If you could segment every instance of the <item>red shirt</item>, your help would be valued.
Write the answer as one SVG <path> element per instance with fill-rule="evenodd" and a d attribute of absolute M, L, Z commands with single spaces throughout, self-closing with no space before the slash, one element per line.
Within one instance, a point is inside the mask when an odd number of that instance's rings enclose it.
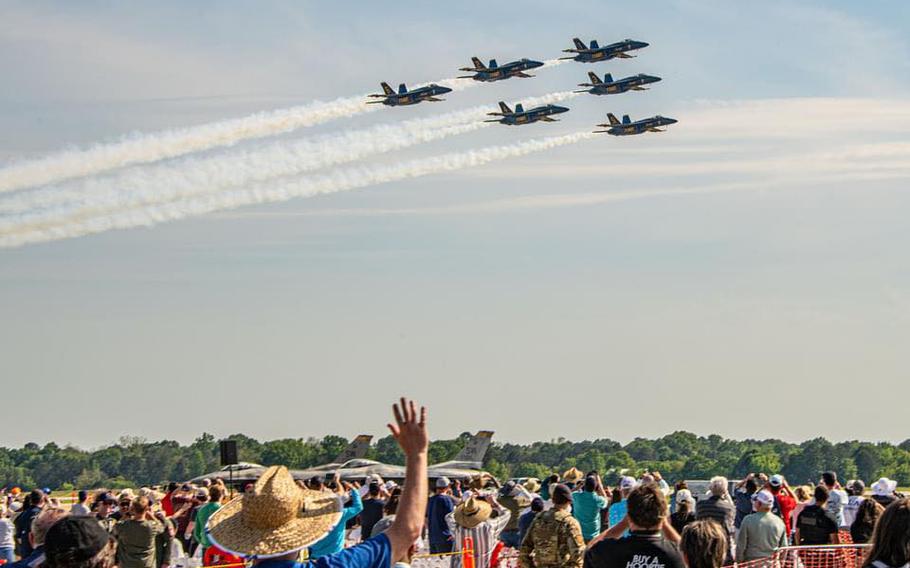
<path fill-rule="evenodd" d="M 793 510 L 796 508 L 796 501 L 794 497 L 782 491 L 781 491 L 775 496 L 779 507 L 780 516 L 784 522 L 787 536 L 791 535 L 791 518 Z"/>
<path fill-rule="evenodd" d="M 214 566 L 233 565 L 237 564 L 242 565 L 244 562 L 243 558 L 232 555 L 226 552 L 218 547 L 213 545 L 207 548 L 203 557 L 203 566 Z"/>
<path fill-rule="evenodd" d="M 171 517 L 174 512 L 174 508 L 172 500 L 173 492 L 169 492 L 161 499 L 161 506 L 165 513 L 166 517 Z"/>

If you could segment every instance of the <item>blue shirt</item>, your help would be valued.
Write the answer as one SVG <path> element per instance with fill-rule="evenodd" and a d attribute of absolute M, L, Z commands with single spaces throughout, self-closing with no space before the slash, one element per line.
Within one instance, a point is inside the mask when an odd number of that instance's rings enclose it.
<path fill-rule="evenodd" d="M 381 534 L 357 545 L 326 556 L 303 563 L 286 560 L 264 560 L 254 565 L 257 568 L 388 568 L 391 564 L 391 545 L 386 534 Z"/>
<path fill-rule="evenodd" d="M 518 524 L 519 536 L 519 542 L 523 541 L 525 536 L 529 530 L 530 526 L 538 513 L 533 511 L 529 511 L 520 516 Z"/>
<path fill-rule="evenodd" d="M 610 506 L 609 513 L 609 522 L 610 528 L 623 520 L 627 513 L 627 502 L 625 499 L 619 502 L 614 503 Z M 623 534 L 623 536 L 629 536 L 629 532 L 627 529 Z"/>
<path fill-rule="evenodd" d="M 452 534 L 445 519 L 448 514 L 454 511 L 454 501 L 450 496 L 443 494 L 438 494 L 429 499 L 427 510 L 427 522 L 430 544 L 445 544 L 453 539 Z"/>
<path fill-rule="evenodd" d="M 586 542 L 597 536 L 600 532 L 600 512 L 607 506 L 607 502 L 605 498 L 593 492 L 584 491 L 579 493 L 573 493 L 573 515 L 578 521 L 581 527 L 582 536 Z"/>
<path fill-rule="evenodd" d="M 359 492 L 355 490 L 350 491 L 351 499 L 351 504 L 343 509 L 341 519 L 337 525 L 322 539 L 310 547 L 309 551 L 311 559 L 317 559 L 338 553 L 344 549 L 344 543 L 345 529 L 347 521 L 357 516 L 363 509 L 362 501 Z M 334 563 L 327 566 L 336 566 Z"/>

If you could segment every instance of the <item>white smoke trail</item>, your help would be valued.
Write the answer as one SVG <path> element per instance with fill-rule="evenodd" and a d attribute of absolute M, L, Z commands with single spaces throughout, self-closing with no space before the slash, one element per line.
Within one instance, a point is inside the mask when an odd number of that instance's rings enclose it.
<path fill-rule="evenodd" d="M 98 144 L 88 148 L 62 151 L 41 158 L 19 162 L 0 168 L 0 193 L 58 182 L 65 180 L 99 173 L 127 165 L 152 162 L 221 146 L 229 146 L 244 140 L 275 135 L 341 118 L 378 110 L 382 105 L 366 105 L 366 95 L 336 99 L 328 102 L 316 101 L 305 105 L 253 114 L 242 118 L 225 120 L 191 127 L 172 129 L 150 134 L 135 134 L 127 136 L 116 142 Z M 470 79 L 447 78 L 435 83 L 460 91 L 481 84 Z M 550 67 L 563 63 L 558 61 L 547 61 L 543 67 Z"/>
<path fill-rule="evenodd" d="M 599 135 L 588 132 L 579 132 L 572 134 L 531 140 L 510 145 L 494 146 L 463 152 L 447 154 L 390 165 L 368 166 L 335 170 L 325 174 L 306 177 L 278 186 L 270 184 L 258 184 L 250 188 L 209 194 L 161 205 L 147 206 L 106 215 L 79 219 L 60 225 L 0 234 L 0 247 L 13 247 L 33 243 L 83 236 L 110 230 L 147 226 L 226 209 L 342 191 L 404 179 L 483 165 L 494 161 L 520 156 L 586 140 Z"/>
<path fill-rule="evenodd" d="M 277 142 L 260 149 L 201 158 L 187 158 L 175 163 L 132 168 L 117 175 L 83 180 L 59 187 L 53 186 L 0 198 L 0 233 L 63 223 L 69 218 L 103 214 L 121 209 L 162 203 L 281 177 L 295 175 L 364 158 L 369 156 L 476 130 L 493 124 L 481 121 L 490 107 L 479 106 L 437 116 L 377 126 L 361 130 L 291 142 Z M 579 95 L 568 90 L 523 100 L 528 107 L 559 102 Z"/>

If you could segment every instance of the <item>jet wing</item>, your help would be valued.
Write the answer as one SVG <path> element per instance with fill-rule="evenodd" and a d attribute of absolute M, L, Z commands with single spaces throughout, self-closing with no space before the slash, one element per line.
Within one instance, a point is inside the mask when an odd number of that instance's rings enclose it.
<path fill-rule="evenodd" d="M 559 120 L 555 119 L 554 119 L 547 116 L 541 116 L 538 120 L 546 122 L 554 122 Z"/>
<path fill-rule="evenodd" d="M 423 100 L 427 100 L 425 101 L 440 102 L 446 100 L 435 97 L 427 97 L 427 98 Z"/>
<path fill-rule="evenodd" d="M 635 56 L 628 54 L 624 52 L 620 52 L 615 54 L 615 57 L 620 58 L 634 58 Z"/>
<path fill-rule="evenodd" d="M 524 78 L 530 78 L 535 76 L 522 72 L 518 72 L 514 74 L 514 76 Z"/>
<path fill-rule="evenodd" d="M 647 130 L 651 132 L 664 132 L 666 131 L 655 127 L 649 127 Z"/>

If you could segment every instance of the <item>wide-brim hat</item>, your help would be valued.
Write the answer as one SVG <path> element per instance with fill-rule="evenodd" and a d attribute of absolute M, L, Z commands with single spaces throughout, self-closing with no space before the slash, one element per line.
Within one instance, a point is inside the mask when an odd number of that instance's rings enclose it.
<path fill-rule="evenodd" d="M 566 482 L 578 482 L 584 478 L 584 474 L 580 470 L 575 467 L 573 467 L 562 474 L 562 480 Z"/>
<path fill-rule="evenodd" d="M 881 478 L 871 486 L 873 494 L 881 496 L 891 496 L 895 491 L 898 483 L 894 480 L 891 480 L 887 478 Z"/>
<path fill-rule="evenodd" d="M 541 486 L 540 480 L 534 478 L 530 478 L 524 482 L 524 488 L 532 493 L 536 493 L 540 490 Z"/>
<path fill-rule="evenodd" d="M 265 470 L 253 486 L 252 490 L 234 499 L 212 514 L 206 527 L 206 533 L 217 546 L 232 554 L 247 557 L 265 558 L 283 555 L 300 550 L 324 538 L 340 522 L 343 505 L 339 496 L 331 492 L 300 489 L 285 466 L 273 466 Z"/>
<path fill-rule="evenodd" d="M 456 507 L 453 517 L 456 523 L 462 527 L 470 529 L 478 526 L 490 518 L 492 511 L 492 506 L 484 500 L 478 499 L 472 496 L 466 501 Z"/>

